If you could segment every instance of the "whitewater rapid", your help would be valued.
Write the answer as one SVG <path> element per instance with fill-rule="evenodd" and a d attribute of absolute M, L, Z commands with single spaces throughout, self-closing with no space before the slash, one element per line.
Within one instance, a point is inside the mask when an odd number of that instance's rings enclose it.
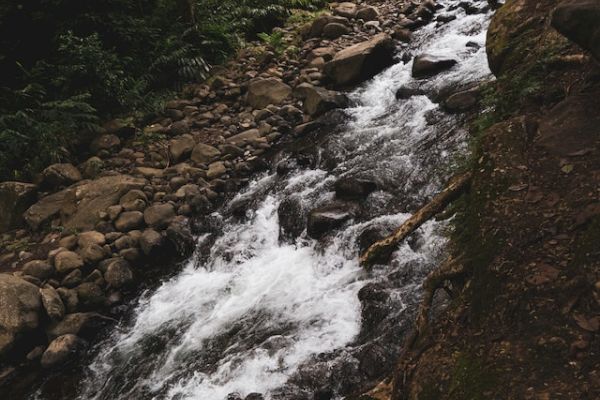
<path fill-rule="evenodd" d="M 356 294 L 367 284 L 385 280 L 390 268 L 401 270 L 409 264 L 422 272 L 389 292 L 396 312 L 401 312 L 411 298 L 418 297 L 421 279 L 443 256 L 445 223 L 432 221 L 420 228 L 418 245 L 403 244 L 394 254 L 391 266 L 365 271 L 359 267 L 357 238 L 366 229 L 373 226 L 396 227 L 419 205 L 440 189 L 447 177 L 454 157 L 464 151 L 466 134 L 454 116 L 447 115 L 427 96 L 414 96 L 407 100 L 396 100 L 395 92 L 399 87 L 417 85 L 429 94 L 449 86 L 481 81 L 489 75 L 484 43 L 489 14 L 466 15 L 461 8 L 452 11 L 457 19 L 439 27 L 432 23 L 416 32 L 414 42 L 399 49 L 399 53 L 428 53 L 455 58 L 459 62 L 454 68 L 426 81 L 415 81 L 411 76 L 412 62 L 395 64 L 349 94 L 355 106 L 348 110 L 348 123 L 329 137 L 322 150 L 337 161 L 335 168 L 298 169 L 285 176 L 266 174 L 257 178 L 239 197 L 255 197 L 257 206 L 247 209 L 245 218 L 224 217 L 221 213 L 223 230 L 203 262 L 190 261 L 181 272 L 141 298 L 131 321 L 116 328 L 108 341 L 100 344 L 97 355 L 85 372 L 85 378 L 80 387 L 79 399 L 187 399 L 220 400 L 235 392 L 243 396 L 253 392 L 263 393 L 267 399 L 283 387 L 302 365 L 317 355 L 352 348 L 361 330 L 361 305 Z M 307 210 L 334 200 L 333 184 L 340 176 L 364 176 L 377 179 L 382 190 L 373 193 L 365 200 L 366 218 L 349 222 L 324 242 L 318 242 L 304 235 L 290 243 L 280 240 L 278 209 L 283 199 L 295 197 Z M 458 2 L 446 1 L 447 6 Z"/>

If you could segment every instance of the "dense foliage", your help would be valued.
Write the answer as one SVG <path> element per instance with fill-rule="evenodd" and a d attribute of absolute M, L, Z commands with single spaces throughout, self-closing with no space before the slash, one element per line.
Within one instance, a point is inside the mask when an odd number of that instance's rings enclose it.
<path fill-rule="evenodd" d="M 183 83 L 204 79 L 211 65 L 221 62 L 248 39 L 254 39 L 258 33 L 267 32 L 284 21 L 295 8 L 309 9 L 323 6 L 326 0 L 114 0 L 91 1 L 71 0 L 18 0 L 0 4 L 0 179 L 29 179 L 46 164 L 69 158 L 83 138 L 96 130 L 100 120 L 119 113 L 142 114 L 154 111 L 172 90 L 177 90 Z"/>

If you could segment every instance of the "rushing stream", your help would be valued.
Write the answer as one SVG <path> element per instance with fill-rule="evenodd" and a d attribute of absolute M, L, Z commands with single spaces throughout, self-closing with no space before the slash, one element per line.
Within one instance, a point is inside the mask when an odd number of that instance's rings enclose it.
<path fill-rule="evenodd" d="M 398 52 L 423 53 L 452 57 L 459 62 L 453 69 L 420 82 L 411 77 L 412 62 L 395 64 L 349 94 L 355 106 L 348 110 L 348 123 L 329 133 L 319 152 L 317 168 L 297 168 L 285 174 L 270 173 L 259 177 L 218 214 L 210 217 L 222 227 L 208 256 L 193 258 L 180 273 L 141 298 L 131 321 L 115 329 L 109 340 L 101 344 L 79 387 L 78 399 L 187 399 L 220 400 L 235 392 L 243 397 L 255 391 L 270 399 L 313 398 L 314 391 L 322 391 L 324 398 L 336 398 L 357 389 L 381 375 L 392 366 L 419 295 L 420 282 L 443 256 L 445 222 L 430 221 L 395 252 L 391 264 L 366 271 L 358 266 L 359 239 L 367 230 L 391 231 L 444 185 L 454 157 L 464 151 L 466 133 L 458 118 L 445 113 L 424 94 L 397 101 L 394 94 L 399 87 L 418 87 L 431 97 L 447 88 L 457 88 L 489 77 L 484 45 L 488 14 L 468 15 L 452 1 L 446 1 L 444 14 L 456 14 L 457 19 L 438 27 L 434 22 L 418 30 L 412 43 Z M 334 182 L 340 177 L 358 177 L 376 181 L 379 189 L 360 202 L 357 216 L 319 242 L 308 237 L 305 231 L 297 239 L 281 240 L 278 210 L 283 201 L 296 201 L 305 215 L 311 209 L 334 202 Z M 379 296 L 374 306 L 359 302 L 359 290 L 367 286 L 377 289 L 370 298 Z M 227 210 L 237 204 L 246 204 L 245 216 L 233 215 Z"/>

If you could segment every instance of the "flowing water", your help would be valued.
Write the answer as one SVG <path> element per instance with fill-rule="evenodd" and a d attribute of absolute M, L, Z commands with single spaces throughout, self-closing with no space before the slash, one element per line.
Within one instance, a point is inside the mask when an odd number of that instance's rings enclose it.
<path fill-rule="evenodd" d="M 437 27 L 434 22 L 418 30 L 412 43 L 398 52 L 427 53 L 458 59 L 458 66 L 431 79 L 416 81 L 410 76 L 412 62 L 395 64 L 349 94 L 356 106 L 348 110 L 348 122 L 328 135 L 319 152 L 320 161 L 314 169 L 296 169 L 284 175 L 273 173 L 260 176 L 230 204 L 247 204 L 244 216 L 232 216 L 227 207 L 212 217 L 222 228 L 208 254 L 191 260 L 181 272 L 141 298 L 131 321 L 116 328 L 87 368 L 80 388 L 79 399 L 222 399 L 237 391 L 242 397 L 256 391 L 268 398 L 312 398 L 315 390 L 325 390 L 328 398 L 337 398 L 380 376 L 382 368 L 390 369 L 400 349 L 401 341 L 419 296 L 420 283 L 444 254 L 444 222 L 429 221 L 394 253 L 391 264 L 366 271 L 358 266 L 358 238 L 369 229 L 388 231 L 399 224 L 444 185 L 454 156 L 464 152 L 466 132 L 457 118 L 445 113 L 425 95 L 397 101 L 394 92 L 401 87 L 419 87 L 429 94 L 481 81 L 489 77 L 484 44 L 488 14 L 467 15 L 461 8 L 448 11 L 459 2 L 447 1 L 445 13 L 455 13 L 458 19 Z M 334 181 L 343 176 L 377 180 L 380 189 L 361 202 L 358 216 L 319 242 L 305 234 L 292 240 L 281 240 L 278 210 L 282 201 L 294 199 L 304 211 L 334 202 Z M 382 297 L 374 303 L 360 303 L 358 293 L 365 285 L 379 290 Z"/>

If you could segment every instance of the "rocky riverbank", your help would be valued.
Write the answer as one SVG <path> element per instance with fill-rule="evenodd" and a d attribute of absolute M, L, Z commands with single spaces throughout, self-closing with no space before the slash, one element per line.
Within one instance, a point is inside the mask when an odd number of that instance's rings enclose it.
<path fill-rule="evenodd" d="M 248 182 L 255 172 L 277 167 L 272 156 L 278 149 L 312 137 L 314 133 L 339 123 L 334 110 L 349 105 L 342 91 L 369 78 L 394 62 L 395 50 L 411 40 L 411 31 L 431 22 L 442 24 L 446 20 L 435 12 L 443 6 L 427 0 L 420 4 L 384 1 L 371 4 L 331 3 L 331 10 L 308 23 L 279 29 L 284 44 L 251 45 L 218 71 L 206 84 L 187 87 L 181 98 L 168 103 L 164 113 L 140 128 L 124 120 L 110 121 L 84 152 L 90 157 L 79 165 L 59 164 L 48 166 L 35 183 L 5 182 L 0 184 L 0 228 L 3 232 L 0 259 L 0 329 L 1 383 L 5 387 L 21 372 L 41 365 L 42 370 L 55 370 L 82 355 L 105 325 L 111 325 L 123 315 L 128 299 L 160 277 L 174 272 L 177 260 L 189 258 L 196 245 L 195 234 L 203 231 L 203 216 L 210 214 Z M 413 75 L 427 77 L 453 66 L 453 61 L 423 55 L 415 65 Z M 312 213 L 308 233 L 315 237 L 339 225 L 323 213 Z M 346 182 L 339 185 L 349 196 L 369 189 L 361 182 Z M 476 93 L 456 102 L 458 108 L 467 109 L 476 103 Z M 465 3 L 473 13 L 486 11 Z M 405 53 L 402 57 L 408 61 L 412 55 Z"/>
<path fill-rule="evenodd" d="M 453 295 L 451 306 L 438 318 L 421 327 L 406 348 L 395 373 L 393 399 L 591 399 L 600 397 L 600 350 L 598 336 L 600 325 L 599 181 L 600 169 L 598 154 L 600 150 L 599 110 L 600 80 L 600 4 L 596 1 L 568 1 L 509 0 L 494 16 L 486 38 L 489 66 L 498 79 L 486 91 L 484 102 L 491 108 L 477 120 L 473 127 L 474 156 L 468 168 L 474 174 L 470 193 L 457 205 L 452 257 L 440 274 L 429 278 L 430 287 L 446 287 Z"/>

